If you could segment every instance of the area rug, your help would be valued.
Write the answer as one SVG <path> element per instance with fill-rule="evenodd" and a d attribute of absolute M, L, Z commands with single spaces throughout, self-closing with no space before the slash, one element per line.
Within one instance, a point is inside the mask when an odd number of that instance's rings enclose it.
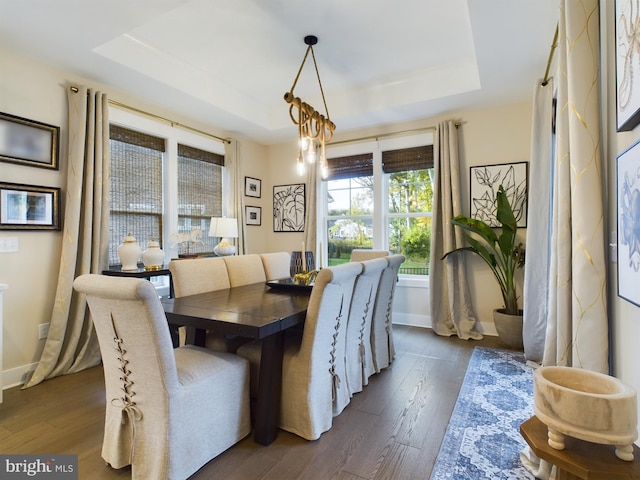
<path fill-rule="evenodd" d="M 527 446 L 519 431 L 519 425 L 533 415 L 533 369 L 527 365 L 522 352 L 475 347 L 444 439 L 430 478 L 432 480 L 452 479 L 457 480 L 531 480 L 535 478 L 521 464 L 519 453 Z"/>

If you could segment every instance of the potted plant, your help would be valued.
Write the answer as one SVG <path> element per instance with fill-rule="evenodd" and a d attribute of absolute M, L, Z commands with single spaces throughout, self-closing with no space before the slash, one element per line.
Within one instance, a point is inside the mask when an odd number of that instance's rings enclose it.
<path fill-rule="evenodd" d="M 509 345 L 518 348 L 522 348 L 522 311 L 518 306 L 518 299 L 515 279 L 516 269 L 524 267 L 525 253 L 522 243 L 517 243 L 517 221 L 504 189 L 500 184 L 496 196 L 496 219 L 500 225 L 498 234 L 488 224 L 480 220 L 460 215 L 450 219 L 453 224 L 464 229 L 464 236 L 469 246 L 458 248 L 446 253 L 443 257 L 465 251 L 471 252 L 482 258 L 492 271 L 500 287 L 505 307 L 494 311 L 494 320 L 498 334 L 503 341 Z"/>

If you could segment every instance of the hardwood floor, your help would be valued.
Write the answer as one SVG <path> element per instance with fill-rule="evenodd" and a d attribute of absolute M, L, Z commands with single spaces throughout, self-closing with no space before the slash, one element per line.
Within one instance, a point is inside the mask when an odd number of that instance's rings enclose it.
<path fill-rule="evenodd" d="M 486 337 L 481 341 L 467 341 L 436 336 L 430 329 L 394 326 L 396 357 L 390 368 L 372 377 L 363 392 L 356 394 L 342 414 L 334 419 L 333 427 L 316 441 L 310 442 L 280 430 L 277 440 L 267 448 L 255 444 L 250 436 L 210 462 L 194 475 L 192 479 L 284 480 L 297 479 L 428 479 L 430 475 L 451 415 L 474 346 L 508 348 L 496 337 Z M 0 452 L 23 454 L 78 454 L 80 480 L 130 478 L 130 469 L 114 470 L 106 466 L 100 455 L 102 441 L 105 398 L 102 367 L 95 367 L 76 374 L 58 377 L 26 390 L 14 388 L 4 392 L 4 403 L 0 405 Z"/>

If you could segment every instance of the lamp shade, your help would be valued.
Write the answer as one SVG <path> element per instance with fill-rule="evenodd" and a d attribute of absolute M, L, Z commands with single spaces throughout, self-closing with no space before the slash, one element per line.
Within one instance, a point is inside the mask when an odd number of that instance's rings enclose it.
<path fill-rule="evenodd" d="M 216 217 L 211 217 L 211 221 L 210 225 L 209 236 L 223 238 L 233 238 L 238 236 L 237 220 L 236 218 Z"/>

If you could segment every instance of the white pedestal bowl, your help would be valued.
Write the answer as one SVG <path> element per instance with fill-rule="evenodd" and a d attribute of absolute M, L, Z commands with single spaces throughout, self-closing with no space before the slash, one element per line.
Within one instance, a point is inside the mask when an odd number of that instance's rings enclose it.
<path fill-rule="evenodd" d="M 564 435 L 594 443 L 616 446 L 616 456 L 622 460 L 633 461 L 633 442 L 638 438 L 637 425 L 637 398 L 635 390 L 615 377 L 578 368 L 552 366 L 538 368 L 534 374 L 534 413 L 548 428 L 548 443 L 553 449 L 564 450 Z"/>

